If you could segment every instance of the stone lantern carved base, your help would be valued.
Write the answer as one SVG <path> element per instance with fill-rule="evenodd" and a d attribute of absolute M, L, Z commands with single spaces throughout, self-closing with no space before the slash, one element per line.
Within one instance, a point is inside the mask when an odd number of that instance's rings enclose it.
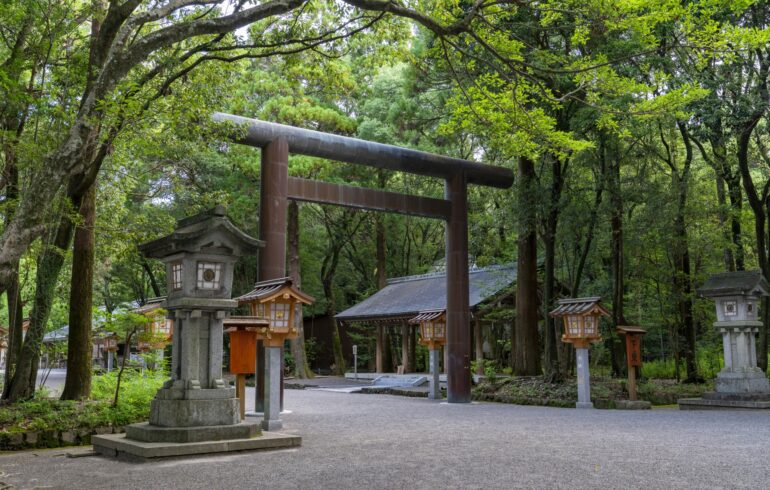
<path fill-rule="evenodd" d="M 681 399 L 678 401 L 680 409 L 685 410 L 724 409 L 770 409 L 770 383 L 762 370 L 757 367 L 755 336 L 762 322 L 750 321 L 735 321 L 733 322 L 716 322 L 714 325 L 722 335 L 725 366 L 717 375 L 715 391 L 704 393 L 702 398 Z"/>
<path fill-rule="evenodd" d="M 763 323 L 755 321 L 740 321 L 736 322 L 715 322 L 714 327 L 722 334 L 723 342 L 724 362 L 725 366 L 717 375 L 715 392 L 708 394 L 710 399 L 722 398 L 735 400 L 743 396 L 747 399 L 756 399 L 763 396 L 770 400 L 770 384 L 764 372 L 757 367 L 755 335 Z"/>

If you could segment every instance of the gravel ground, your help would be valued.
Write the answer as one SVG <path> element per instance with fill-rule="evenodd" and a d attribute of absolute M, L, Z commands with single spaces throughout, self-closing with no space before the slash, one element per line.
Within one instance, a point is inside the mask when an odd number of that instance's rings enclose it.
<path fill-rule="evenodd" d="M 0 456 L 0 482 L 23 488 L 182 488 L 186 489 L 261 488 L 341 489 L 346 488 L 738 488 L 764 489 L 770 487 L 770 413 L 727 411 L 713 412 L 582 410 L 481 403 L 453 405 L 422 399 L 377 395 L 356 395 L 313 390 L 286 390 L 286 407 L 294 413 L 284 415 L 285 431 L 303 436 L 303 446 L 297 449 L 131 463 L 95 457 L 67 458 L 63 450 L 35 451 Z"/>

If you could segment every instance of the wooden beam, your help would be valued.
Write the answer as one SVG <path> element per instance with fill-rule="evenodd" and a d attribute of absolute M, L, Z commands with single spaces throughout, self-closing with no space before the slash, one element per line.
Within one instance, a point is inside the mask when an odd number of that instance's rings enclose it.
<path fill-rule="evenodd" d="M 293 200 L 338 205 L 355 208 L 398 213 L 402 214 L 447 220 L 450 218 L 451 204 L 448 200 L 409 195 L 366 188 L 342 185 L 292 177 L 288 178 L 288 198 Z"/>

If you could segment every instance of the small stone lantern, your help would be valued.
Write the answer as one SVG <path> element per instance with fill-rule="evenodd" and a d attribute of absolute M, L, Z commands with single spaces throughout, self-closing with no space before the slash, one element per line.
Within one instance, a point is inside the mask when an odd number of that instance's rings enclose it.
<path fill-rule="evenodd" d="M 222 205 L 213 209 L 179 221 L 173 233 L 138 247 L 146 257 L 160 259 L 166 264 L 168 295 L 163 305 L 174 324 L 172 347 L 171 377 L 158 392 L 151 405 L 150 423 L 129 425 L 126 429 L 127 438 L 140 441 L 153 442 L 175 438 L 172 442 L 250 438 L 259 431 L 257 425 L 241 422 L 239 407 L 234 388 L 227 386 L 222 377 L 223 345 L 223 322 L 238 303 L 230 298 L 234 264 L 241 255 L 255 255 L 263 243 L 243 233 L 230 222 Z M 180 429 L 175 431 L 163 430 L 171 427 Z"/>
<path fill-rule="evenodd" d="M 283 426 L 280 418 L 281 402 L 281 377 L 283 370 L 283 347 L 285 340 L 297 338 L 298 334 L 295 322 L 298 306 L 312 304 L 315 299 L 296 288 L 290 278 L 281 278 L 256 283 L 251 291 L 237 298 L 239 305 L 249 305 L 251 317 L 233 317 L 225 323 L 229 328 L 239 325 L 256 330 L 256 341 L 262 341 L 265 348 L 265 373 L 262 385 L 264 401 L 263 409 L 264 415 L 262 426 L 264 430 L 278 430 Z M 256 380 L 259 388 L 261 380 Z"/>
<path fill-rule="evenodd" d="M 446 342 L 446 315 L 445 310 L 435 310 L 423 311 L 413 318 L 409 320 L 409 324 L 418 324 L 420 329 L 421 338 L 420 343 L 429 347 L 430 374 L 429 383 L 429 399 L 441 399 L 441 395 L 439 381 L 439 353 L 441 348 Z"/>
<path fill-rule="evenodd" d="M 757 311 L 761 297 L 770 295 L 770 286 L 759 271 L 740 271 L 714 274 L 696 291 L 700 296 L 715 299 L 717 319 L 713 326 L 723 335 L 724 368 L 717 375 L 715 394 L 705 394 L 703 398 L 728 398 L 736 400 L 742 396 L 752 399 L 764 397 L 770 400 L 770 386 L 764 372 L 757 366 L 755 336 L 763 325 Z"/>
<path fill-rule="evenodd" d="M 562 342 L 573 344 L 576 350 L 576 355 L 578 382 L 578 397 L 577 408 L 594 408 L 590 398 L 590 380 L 588 350 L 591 344 L 601 341 L 599 330 L 599 321 L 602 316 L 610 316 L 609 312 L 602 306 L 600 297 L 585 297 L 587 298 L 565 299 L 559 300 L 555 309 L 549 313 L 551 317 L 563 318 L 564 332 L 562 336 Z"/>

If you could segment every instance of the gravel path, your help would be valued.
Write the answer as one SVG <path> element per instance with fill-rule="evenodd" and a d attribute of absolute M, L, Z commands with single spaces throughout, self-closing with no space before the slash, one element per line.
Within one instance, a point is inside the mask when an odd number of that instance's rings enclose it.
<path fill-rule="evenodd" d="M 763 489 L 770 487 L 770 413 L 729 411 L 713 412 L 582 410 L 519 406 L 487 403 L 452 405 L 420 399 L 378 395 L 345 394 L 312 390 L 286 390 L 286 408 L 294 412 L 284 416 L 285 431 L 303 436 L 303 446 L 299 449 L 155 461 L 142 464 L 122 462 L 97 457 L 67 458 L 62 450 L 38 451 L 0 456 L 0 482 L 23 488 L 182 488 L 186 489 L 279 488 L 323 489 L 360 488 L 742 488 Z"/>

